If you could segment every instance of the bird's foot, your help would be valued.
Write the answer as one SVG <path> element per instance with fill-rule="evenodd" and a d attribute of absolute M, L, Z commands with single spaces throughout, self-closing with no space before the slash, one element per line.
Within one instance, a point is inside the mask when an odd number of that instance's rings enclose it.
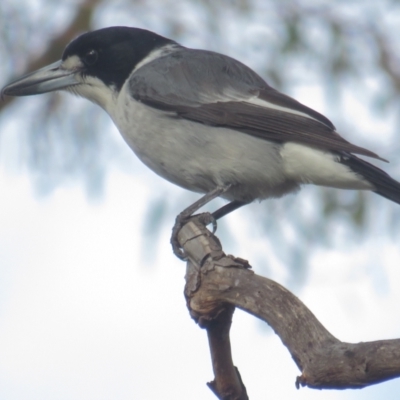
<path fill-rule="evenodd" d="M 217 217 L 209 213 L 205 213 L 194 216 L 192 215 L 198 210 L 212 200 L 224 193 L 230 189 L 232 185 L 229 184 L 224 186 L 218 186 L 214 189 L 203 196 L 191 205 L 185 209 L 178 215 L 176 219 L 175 224 L 172 230 L 171 242 L 174 254 L 180 259 L 185 260 L 186 256 L 183 251 L 181 247 L 177 238 L 178 234 L 181 229 L 189 219 L 193 217 L 203 218 L 199 221 L 205 225 L 212 223 L 213 227 L 213 234 L 216 230 L 218 216 L 224 215 L 224 213 L 220 215 L 217 212 Z"/>
<path fill-rule="evenodd" d="M 186 260 L 187 256 L 180 244 L 178 240 L 178 236 L 179 232 L 184 225 L 191 219 L 195 218 L 199 220 L 199 222 L 206 226 L 212 223 L 212 229 L 213 227 L 212 233 L 215 233 L 217 228 L 217 221 L 212 214 L 208 212 L 194 215 L 187 215 L 186 209 L 176 217 L 176 220 L 172 230 L 171 241 L 172 248 L 174 253 L 178 258 L 182 260 Z"/>

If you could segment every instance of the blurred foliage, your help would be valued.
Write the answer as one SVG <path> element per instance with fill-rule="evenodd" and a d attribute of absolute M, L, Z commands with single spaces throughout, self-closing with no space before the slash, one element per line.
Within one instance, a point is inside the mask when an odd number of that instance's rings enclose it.
<path fill-rule="evenodd" d="M 113 25 L 129 25 L 149 29 L 174 39 L 189 47 L 206 48 L 228 54 L 242 61 L 263 75 L 271 85 L 292 95 L 331 118 L 344 136 L 360 145 L 370 147 L 385 157 L 398 160 L 400 151 L 397 132 L 400 85 L 398 40 L 400 16 L 400 3 L 395 0 L 339 0 L 333 3 L 329 1 L 263 0 L 118 0 L 114 1 L 82 0 L 63 2 L 22 0 L 0 3 L 0 69 L 2 86 L 12 77 L 56 61 L 69 41 L 83 31 Z M 108 167 L 114 163 L 134 173 L 107 116 L 95 106 L 63 94 L 51 94 L 33 99 L 6 98 L 0 105 L 2 127 L 9 126 L 11 118 L 13 130 L 20 132 L 16 139 L 22 148 L 21 162 L 28 167 L 39 191 L 45 193 L 70 180 L 82 180 L 89 193 L 100 194 Z M 361 238 L 367 232 L 375 232 L 377 218 L 386 223 L 396 235 L 400 213 L 395 206 L 370 194 L 307 187 L 305 195 L 266 202 L 260 207 L 255 208 L 274 248 L 286 265 L 293 266 L 293 280 L 302 281 L 304 263 L 311 248 L 322 243 L 334 245 L 354 234 Z M 154 198 L 145 232 L 146 237 L 157 231 L 189 202 L 190 195 L 182 194 L 183 198 L 166 201 L 164 194 Z M 348 97 L 363 104 L 365 114 L 347 113 Z M 386 169 L 391 173 L 400 164 L 396 162 Z M 372 119 L 383 120 L 381 124 L 369 124 Z M 340 226 L 346 226 L 349 233 L 344 234 Z M 0 134 L 6 135 L 3 127 Z"/>

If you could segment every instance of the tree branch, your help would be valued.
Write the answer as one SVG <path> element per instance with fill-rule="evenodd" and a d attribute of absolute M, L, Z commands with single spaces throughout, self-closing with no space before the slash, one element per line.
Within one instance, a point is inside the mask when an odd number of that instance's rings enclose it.
<path fill-rule="evenodd" d="M 228 320 L 218 333 L 224 340 L 229 341 L 230 316 L 233 312 L 232 307 L 237 307 L 267 322 L 274 330 L 288 349 L 301 372 L 296 381 L 296 387 L 307 386 L 311 388 L 328 389 L 360 388 L 395 378 L 400 376 L 400 339 L 376 341 L 355 344 L 342 342 L 329 333 L 306 306 L 294 295 L 276 282 L 253 273 L 245 260 L 224 255 L 219 240 L 204 227 L 200 218 L 193 218 L 179 231 L 178 240 L 188 256 L 185 293 L 190 314 L 199 324 L 207 329 L 215 377 L 215 392 L 220 399 L 246 399 L 245 390 L 238 374 L 231 374 L 234 368 L 229 350 L 219 352 L 215 351 L 214 336 L 219 322 L 211 323 L 220 319 L 224 314 Z M 235 389 L 230 396 L 224 398 L 220 388 L 228 386 Z M 224 374 L 227 370 L 231 371 L 228 378 Z"/>

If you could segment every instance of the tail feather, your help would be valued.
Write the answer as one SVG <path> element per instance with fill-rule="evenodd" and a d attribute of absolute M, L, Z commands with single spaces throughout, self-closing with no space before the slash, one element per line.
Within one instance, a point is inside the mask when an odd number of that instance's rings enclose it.
<path fill-rule="evenodd" d="M 374 192 L 400 205 L 400 183 L 392 178 L 385 172 L 377 167 L 358 157 L 352 154 L 346 154 L 346 156 L 342 156 L 340 160 L 341 163 L 347 166 L 353 171 L 363 177 L 375 187 Z"/>

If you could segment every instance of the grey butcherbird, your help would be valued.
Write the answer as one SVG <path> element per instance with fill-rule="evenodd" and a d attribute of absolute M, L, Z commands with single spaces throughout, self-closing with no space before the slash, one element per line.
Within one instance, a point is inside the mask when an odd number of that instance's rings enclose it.
<path fill-rule="evenodd" d="M 183 212 L 178 222 L 186 218 L 207 202 L 218 196 L 228 199 L 230 203 L 213 213 L 215 220 L 254 200 L 280 196 L 298 190 L 303 183 L 346 189 L 370 190 L 400 204 L 400 184 L 383 171 L 353 154 L 382 159 L 373 152 L 348 142 L 337 133 L 334 126 L 326 117 L 272 88 L 250 68 L 227 56 L 213 52 L 186 48 L 173 41 L 146 30 L 126 27 L 110 27 L 81 35 L 67 46 L 60 61 L 16 80 L 3 88 L 2 95 L 19 96 L 38 94 L 58 90 L 66 90 L 86 98 L 102 107 L 110 116 L 128 144 L 140 159 L 155 172 L 169 181 L 189 190 L 207 194 Z"/>

